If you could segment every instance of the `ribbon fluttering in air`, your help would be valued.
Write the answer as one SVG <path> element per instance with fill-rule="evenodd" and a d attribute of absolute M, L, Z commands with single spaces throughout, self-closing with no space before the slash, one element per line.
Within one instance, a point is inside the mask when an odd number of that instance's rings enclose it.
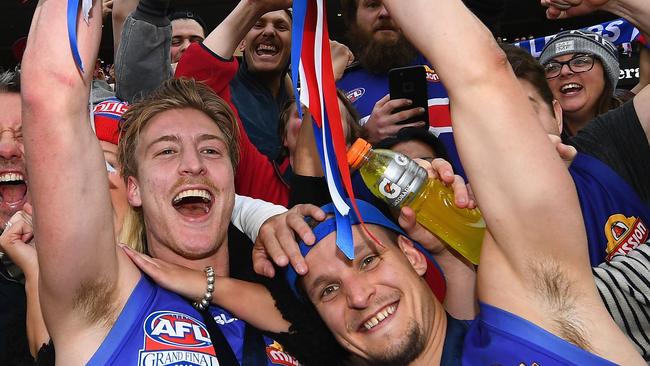
<path fill-rule="evenodd" d="M 84 71 L 82 60 L 78 49 L 77 34 L 77 23 L 80 0 L 68 0 L 67 11 L 67 25 L 69 42 L 75 63 L 82 72 Z M 81 13 L 86 23 L 89 23 L 89 14 L 92 7 L 92 0 L 81 0 Z"/>
<path fill-rule="evenodd" d="M 360 221 L 361 216 L 356 205 L 346 157 L 346 144 L 342 126 L 333 72 L 326 12 L 324 0 L 293 0 L 293 24 L 291 62 L 292 66 L 292 79 L 299 113 L 302 117 L 301 102 L 309 109 L 312 118 L 316 143 L 327 182 L 329 192 L 336 210 L 335 214 L 337 227 L 336 242 L 340 250 L 350 259 L 354 259 L 354 251 L 351 226 L 348 214 L 351 208 L 344 200 L 347 196 Z"/>

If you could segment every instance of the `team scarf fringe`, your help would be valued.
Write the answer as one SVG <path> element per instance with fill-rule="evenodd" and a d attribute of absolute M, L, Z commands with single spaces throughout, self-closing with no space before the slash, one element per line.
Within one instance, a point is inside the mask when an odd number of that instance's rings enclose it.
<path fill-rule="evenodd" d="M 640 38 L 640 31 L 626 20 L 621 18 L 615 20 L 606 22 L 583 28 L 580 29 L 583 30 L 590 31 L 598 34 L 612 42 L 616 46 L 624 46 Z M 529 40 L 514 43 L 515 46 L 525 49 L 535 57 L 539 58 L 544 48 L 555 36 L 556 34 Z"/>

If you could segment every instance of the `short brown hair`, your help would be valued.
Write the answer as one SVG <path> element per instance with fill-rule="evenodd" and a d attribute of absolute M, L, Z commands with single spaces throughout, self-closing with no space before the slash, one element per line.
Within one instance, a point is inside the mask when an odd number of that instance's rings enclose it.
<path fill-rule="evenodd" d="M 526 80 L 535 88 L 544 101 L 549 107 L 552 112 L 553 110 L 553 103 L 554 97 L 548 84 L 543 66 L 529 53 L 523 49 L 510 44 L 501 43 L 499 45 L 505 53 L 508 60 L 512 67 L 514 73 L 517 78 Z"/>
<path fill-rule="evenodd" d="M 226 102 L 218 96 L 206 85 L 191 79 L 171 79 L 166 81 L 158 88 L 142 100 L 131 106 L 124 114 L 121 128 L 122 134 L 118 147 L 118 161 L 122 168 L 122 174 L 125 180 L 130 176 L 137 176 L 138 165 L 135 152 L 139 142 L 139 137 L 141 132 L 152 118 L 165 111 L 184 108 L 192 108 L 204 113 L 212 119 L 222 132 L 228 149 L 233 169 L 234 171 L 239 161 L 239 147 L 238 142 L 239 132 L 234 114 Z"/>

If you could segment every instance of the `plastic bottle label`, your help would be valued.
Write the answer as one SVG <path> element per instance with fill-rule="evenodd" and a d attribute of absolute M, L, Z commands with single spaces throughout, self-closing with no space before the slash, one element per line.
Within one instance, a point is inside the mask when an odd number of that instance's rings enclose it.
<path fill-rule="evenodd" d="M 394 184 L 388 179 L 384 177 L 380 183 L 379 186 L 380 191 L 383 196 L 389 199 L 393 199 L 399 196 L 402 190 L 399 186 Z"/>
<path fill-rule="evenodd" d="M 384 172 L 378 183 L 378 189 L 381 195 L 386 198 L 383 200 L 393 207 L 399 207 L 410 194 L 412 192 L 418 192 L 428 177 L 426 171 L 416 163 L 402 154 L 396 153 L 393 159 Z"/>

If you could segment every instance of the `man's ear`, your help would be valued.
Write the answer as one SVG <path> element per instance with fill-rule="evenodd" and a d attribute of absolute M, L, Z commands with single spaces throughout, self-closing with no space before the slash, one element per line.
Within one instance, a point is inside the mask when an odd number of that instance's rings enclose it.
<path fill-rule="evenodd" d="M 408 259 L 411 265 L 416 272 L 419 276 L 423 276 L 427 269 L 427 262 L 424 254 L 417 249 L 412 241 L 403 235 L 399 235 L 397 241 L 400 249 Z"/>
<path fill-rule="evenodd" d="M 554 116 L 556 120 L 558 129 L 558 132 L 561 134 L 563 130 L 563 111 L 559 101 L 558 101 L 554 99 L 553 102 L 553 108 Z"/>
<path fill-rule="evenodd" d="M 127 198 L 130 205 L 134 207 L 140 207 L 142 204 L 141 196 L 140 195 L 139 184 L 136 178 L 132 176 L 127 177 Z"/>

